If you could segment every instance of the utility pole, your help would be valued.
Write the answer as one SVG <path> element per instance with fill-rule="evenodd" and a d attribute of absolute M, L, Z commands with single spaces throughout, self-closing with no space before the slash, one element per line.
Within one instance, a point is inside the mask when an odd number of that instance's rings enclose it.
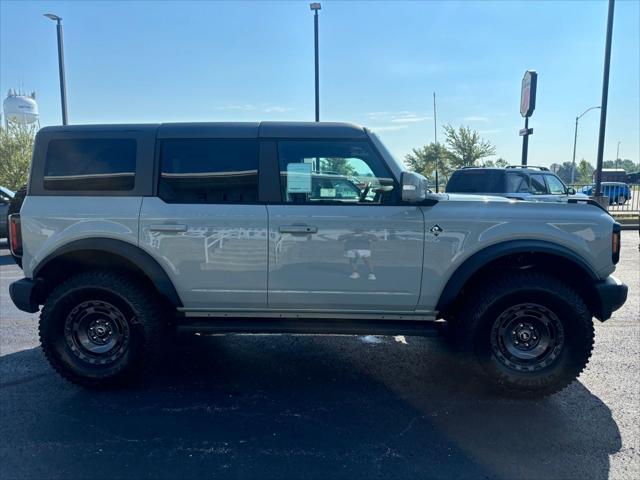
<path fill-rule="evenodd" d="M 616 158 L 616 169 L 619 168 L 619 161 L 620 159 L 619 152 L 621 141 L 618 141 L 617 145 Z"/>
<path fill-rule="evenodd" d="M 63 125 L 68 125 L 67 106 L 66 83 L 65 75 L 64 60 L 63 35 L 62 18 L 54 14 L 48 13 L 43 15 L 52 20 L 57 22 L 57 39 L 58 55 L 59 71 L 60 87 L 61 101 L 62 121 Z"/>
<path fill-rule="evenodd" d="M 320 107 L 319 98 L 319 35 L 318 12 L 321 8 L 321 3 L 311 3 L 310 8 L 314 13 L 314 42 L 315 64 L 315 121 L 318 122 L 320 121 L 320 115 L 319 111 Z"/>
<path fill-rule="evenodd" d="M 608 8 L 607 27 L 605 49 L 605 57 L 603 75 L 602 95 L 599 136 L 596 173 L 596 182 L 594 195 L 598 200 L 602 195 L 601 187 L 602 179 L 603 157 L 605 139 L 606 121 L 608 98 L 609 79 L 611 52 L 612 33 L 614 13 L 615 0 L 609 0 Z"/>

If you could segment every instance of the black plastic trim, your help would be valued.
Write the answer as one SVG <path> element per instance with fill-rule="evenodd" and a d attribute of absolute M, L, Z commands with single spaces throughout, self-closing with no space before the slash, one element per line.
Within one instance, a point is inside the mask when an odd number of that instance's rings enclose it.
<path fill-rule="evenodd" d="M 242 333 L 249 334 L 262 333 L 279 334 L 283 333 L 296 334 L 335 334 L 356 335 L 360 334 L 381 335 L 437 336 L 445 326 L 444 322 L 417 320 L 357 320 L 335 319 L 284 319 L 262 318 L 240 318 L 200 319 L 180 318 L 176 325 L 178 329 L 191 332 L 224 333 Z"/>
<path fill-rule="evenodd" d="M 602 321 L 609 319 L 614 311 L 618 310 L 626 301 L 628 293 L 628 286 L 618 281 L 615 277 L 610 276 L 603 280 L 600 281 L 595 284 L 595 288 L 598 298 L 599 310 L 594 313 L 595 317 Z"/>
<path fill-rule="evenodd" d="M 150 255 L 135 245 L 119 240 L 103 238 L 90 238 L 73 241 L 61 247 L 49 255 L 40 263 L 33 273 L 33 278 L 38 278 L 39 274 L 46 266 L 49 262 L 62 255 L 73 252 L 82 251 L 100 251 L 115 254 L 135 264 L 151 281 L 160 294 L 164 296 L 174 307 L 181 307 L 182 303 L 172 282 L 163 267 Z"/>
<path fill-rule="evenodd" d="M 35 297 L 33 293 L 38 283 L 30 279 L 24 278 L 9 284 L 9 291 L 10 297 L 14 304 L 19 310 L 31 313 L 36 313 L 39 309 L 38 303 L 34 299 Z"/>
<path fill-rule="evenodd" d="M 459 293 L 470 278 L 483 267 L 489 263 L 501 257 L 521 253 L 543 253 L 557 255 L 573 262 L 593 281 L 598 281 L 598 275 L 580 256 L 563 246 L 539 240 L 512 240 L 490 246 L 472 255 L 459 267 L 449 279 L 441 294 L 436 309 L 441 313 L 446 311 L 451 307 Z"/>

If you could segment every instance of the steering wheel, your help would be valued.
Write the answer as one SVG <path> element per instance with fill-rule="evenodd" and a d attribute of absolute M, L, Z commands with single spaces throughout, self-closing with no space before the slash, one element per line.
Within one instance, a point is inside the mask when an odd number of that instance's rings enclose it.
<path fill-rule="evenodd" d="M 361 193 L 359 198 L 359 202 L 365 202 L 367 196 L 371 188 L 371 182 L 367 182 L 365 186 L 365 187 Z"/>

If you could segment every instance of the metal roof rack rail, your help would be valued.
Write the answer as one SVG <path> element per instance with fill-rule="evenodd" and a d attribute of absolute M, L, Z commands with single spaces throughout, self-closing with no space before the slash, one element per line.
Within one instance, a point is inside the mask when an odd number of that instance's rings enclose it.
<path fill-rule="evenodd" d="M 511 165 L 504 167 L 507 169 L 513 169 L 517 168 L 528 169 L 538 169 L 542 171 L 550 171 L 549 167 L 530 165 Z"/>

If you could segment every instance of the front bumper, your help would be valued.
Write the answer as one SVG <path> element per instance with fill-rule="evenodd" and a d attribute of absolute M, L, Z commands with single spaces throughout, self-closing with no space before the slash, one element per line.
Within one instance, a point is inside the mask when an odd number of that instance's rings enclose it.
<path fill-rule="evenodd" d="M 9 289 L 9 293 L 12 300 L 16 307 L 21 310 L 30 313 L 35 313 L 40 309 L 35 297 L 34 293 L 37 286 L 36 282 L 27 278 L 22 279 L 10 284 Z"/>
<path fill-rule="evenodd" d="M 612 313 L 620 308 L 626 302 L 628 291 L 628 287 L 617 279 L 616 277 L 610 276 L 604 280 L 600 281 L 595 284 L 595 288 L 597 293 L 598 307 L 594 316 L 600 320 L 604 321 L 610 318 Z"/>

